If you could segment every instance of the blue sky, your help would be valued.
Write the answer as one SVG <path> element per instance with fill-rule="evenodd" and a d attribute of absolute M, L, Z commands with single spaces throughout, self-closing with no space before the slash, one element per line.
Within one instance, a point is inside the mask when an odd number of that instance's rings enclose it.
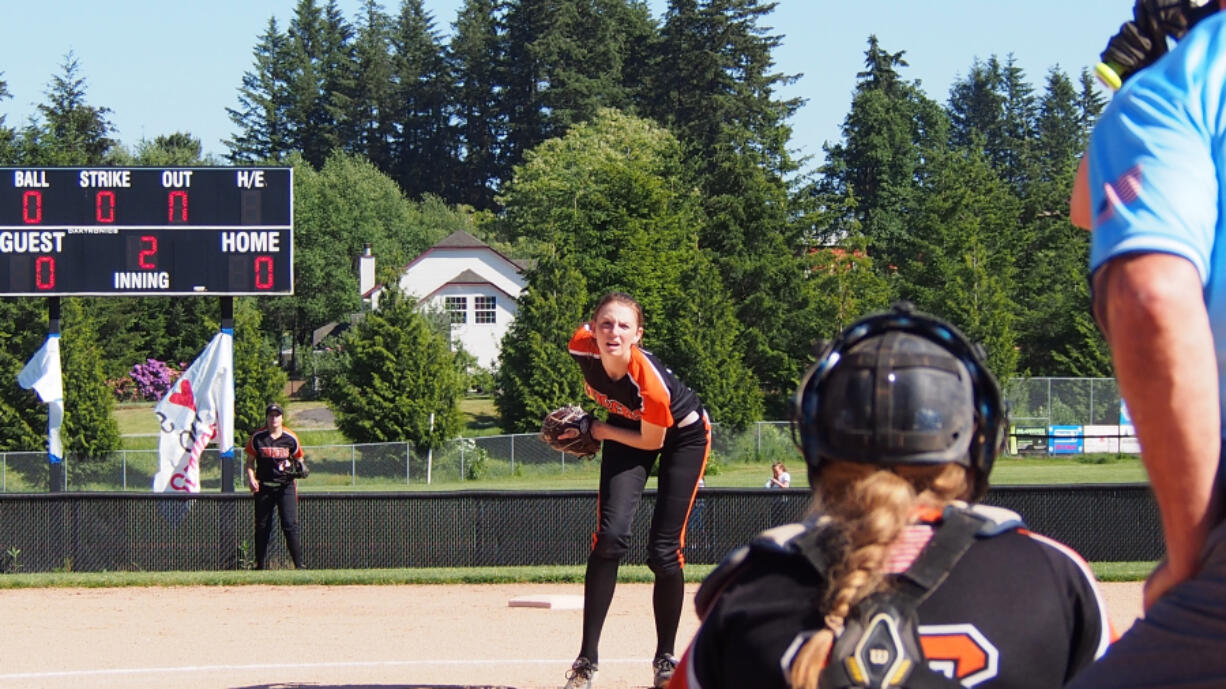
<path fill-rule="evenodd" d="M 102 3 L 92 0 L 43 0 L 5 3 L 4 13 L 5 37 L 0 43 L 0 75 L 13 97 L 0 103 L 8 126 L 22 126 L 34 112 L 70 50 L 77 57 L 90 105 L 109 107 L 119 140 L 127 146 L 175 131 L 188 131 L 202 140 L 207 153 L 223 154 L 222 140 L 233 133 L 224 108 L 234 107 L 241 76 L 252 67 L 252 49 L 272 16 L 283 29 L 290 19 L 297 0 L 130 0 Z M 950 84 L 966 74 L 975 59 L 1013 56 L 1039 91 L 1049 70 L 1057 66 L 1075 79 L 1083 68 L 1091 68 L 1108 39 L 1131 14 L 1132 0 L 878 0 L 869 3 L 844 0 L 781 0 L 765 23 L 785 38 L 775 55 L 779 72 L 804 75 L 781 94 L 808 100 L 792 121 L 796 153 L 820 158 L 823 141 L 837 141 L 869 35 L 876 34 L 884 50 L 906 52 L 905 78 L 919 80 L 928 96 L 944 104 Z M 441 32 L 448 34 L 462 0 L 424 0 Z M 351 22 L 358 18 L 359 0 L 338 0 L 338 6 Z M 662 17 L 667 0 L 648 0 L 655 16 Z M 386 10 L 396 12 L 401 0 L 382 0 Z"/>

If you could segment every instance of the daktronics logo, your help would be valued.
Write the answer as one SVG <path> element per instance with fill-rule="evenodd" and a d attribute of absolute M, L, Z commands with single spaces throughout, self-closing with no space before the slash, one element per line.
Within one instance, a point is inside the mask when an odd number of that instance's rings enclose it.
<path fill-rule="evenodd" d="M 920 625 L 918 629 L 922 649 L 931 669 L 957 680 L 966 687 L 973 687 L 998 675 L 999 652 L 982 633 L 969 623 L 948 625 Z"/>

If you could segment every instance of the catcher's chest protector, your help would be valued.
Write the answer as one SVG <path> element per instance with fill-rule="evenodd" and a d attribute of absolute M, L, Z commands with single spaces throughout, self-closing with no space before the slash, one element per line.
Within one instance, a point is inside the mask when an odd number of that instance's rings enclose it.
<path fill-rule="evenodd" d="M 896 577 L 895 586 L 889 590 L 869 596 L 854 607 L 845 621 L 845 628 L 836 640 L 821 679 L 821 686 L 830 689 L 963 689 L 962 684 L 929 668 L 919 640 L 917 610 L 921 602 L 945 579 L 961 557 L 971 547 L 985 519 L 961 510 L 947 510 L 942 523 L 924 549 L 907 570 Z"/>

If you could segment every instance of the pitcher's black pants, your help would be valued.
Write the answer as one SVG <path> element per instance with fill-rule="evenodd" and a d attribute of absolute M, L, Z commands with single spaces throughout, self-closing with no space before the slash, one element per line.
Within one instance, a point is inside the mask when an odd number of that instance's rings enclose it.
<path fill-rule="evenodd" d="M 587 564 L 584 594 L 583 633 L 580 655 L 597 664 L 599 637 L 613 597 L 620 560 L 628 550 L 632 521 L 652 466 L 659 456 L 658 490 L 648 538 L 648 564 L 655 576 L 653 603 L 657 640 L 656 656 L 674 652 L 675 639 L 684 602 L 683 550 L 686 524 L 705 468 L 710 446 L 710 425 L 704 413 L 697 421 L 687 426 L 668 429 L 663 447 L 657 451 L 644 451 L 606 440 L 602 446 L 597 529 Z"/>

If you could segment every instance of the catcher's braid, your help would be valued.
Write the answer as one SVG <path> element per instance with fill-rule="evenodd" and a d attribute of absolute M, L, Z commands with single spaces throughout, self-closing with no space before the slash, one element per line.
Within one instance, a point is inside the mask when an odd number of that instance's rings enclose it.
<path fill-rule="evenodd" d="M 581 457 L 592 457 L 600 450 L 600 441 L 594 438 L 591 432 L 593 417 L 575 405 L 569 405 L 555 410 L 546 415 L 543 421 L 540 434 L 542 440 L 557 450 Z"/>

